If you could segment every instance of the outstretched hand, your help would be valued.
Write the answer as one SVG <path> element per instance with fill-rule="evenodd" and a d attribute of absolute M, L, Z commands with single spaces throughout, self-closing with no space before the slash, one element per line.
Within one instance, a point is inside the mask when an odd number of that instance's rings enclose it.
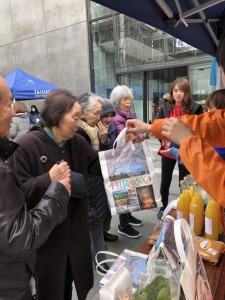
<path fill-rule="evenodd" d="M 165 120 L 162 127 L 162 134 L 170 140 L 180 145 L 183 141 L 193 136 L 194 136 L 194 134 L 192 130 L 185 124 L 180 120 L 176 118 L 171 117 L 171 118 Z"/>
<path fill-rule="evenodd" d="M 150 131 L 151 125 L 144 122 L 140 120 L 136 119 L 129 119 L 128 121 L 127 119 L 126 125 L 127 129 L 127 133 L 149 133 Z"/>

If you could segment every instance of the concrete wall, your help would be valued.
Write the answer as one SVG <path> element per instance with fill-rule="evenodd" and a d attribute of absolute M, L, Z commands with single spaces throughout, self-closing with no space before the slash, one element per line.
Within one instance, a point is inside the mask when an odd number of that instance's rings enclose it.
<path fill-rule="evenodd" d="M 43 80 L 48 81 L 62 87 L 70 90 L 77 95 L 91 89 L 90 76 L 90 69 L 87 14 L 86 0 L 0 0 L 0 74 L 5 77 L 17 67 L 28 73 Z"/>

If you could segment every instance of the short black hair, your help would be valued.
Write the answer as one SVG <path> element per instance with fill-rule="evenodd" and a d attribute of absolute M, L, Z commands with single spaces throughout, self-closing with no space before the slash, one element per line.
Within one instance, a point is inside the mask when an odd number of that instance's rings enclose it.
<path fill-rule="evenodd" d="M 50 128 L 54 126 L 58 126 L 60 121 L 64 115 L 66 113 L 71 110 L 73 106 L 77 101 L 77 97 L 74 95 L 69 91 L 64 89 L 59 89 L 61 90 L 55 90 L 50 92 L 45 99 L 43 105 L 41 112 L 42 120 L 44 125 Z"/>

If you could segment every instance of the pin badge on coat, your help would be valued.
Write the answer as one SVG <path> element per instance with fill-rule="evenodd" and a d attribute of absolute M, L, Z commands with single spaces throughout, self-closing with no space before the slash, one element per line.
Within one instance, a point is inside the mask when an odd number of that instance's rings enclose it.
<path fill-rule="evenodd" d="M 44 155 L 40 157 L 41 164 L 42 163 L 46 163 L 47 161 L 47 156 L 44 156 Z"/>

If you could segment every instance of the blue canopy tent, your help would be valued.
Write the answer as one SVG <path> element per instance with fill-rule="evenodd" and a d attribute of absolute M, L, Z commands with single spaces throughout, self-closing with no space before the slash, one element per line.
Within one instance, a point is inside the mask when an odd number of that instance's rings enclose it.
<path fill-rule="evenodd" d="M 14 99 L 17 100 L 25 100 L 44 99 L 50 91 L 61 88 L 55 85 L 44 81 L 30 75 L 19 69 L 15 69 L 14 71 L 5 77 L 5 79 L 12 93 Z"/>
<path fill-rule="evenodd" d="M 175 0 L 129 0 L 92 0 L 95 2 L 119 12 L 143 22 L 164 31 L 194 47 L 210 55 L 215 56 L 216 51 L 221 33 L 225 28 L 225 0 Z"/>

